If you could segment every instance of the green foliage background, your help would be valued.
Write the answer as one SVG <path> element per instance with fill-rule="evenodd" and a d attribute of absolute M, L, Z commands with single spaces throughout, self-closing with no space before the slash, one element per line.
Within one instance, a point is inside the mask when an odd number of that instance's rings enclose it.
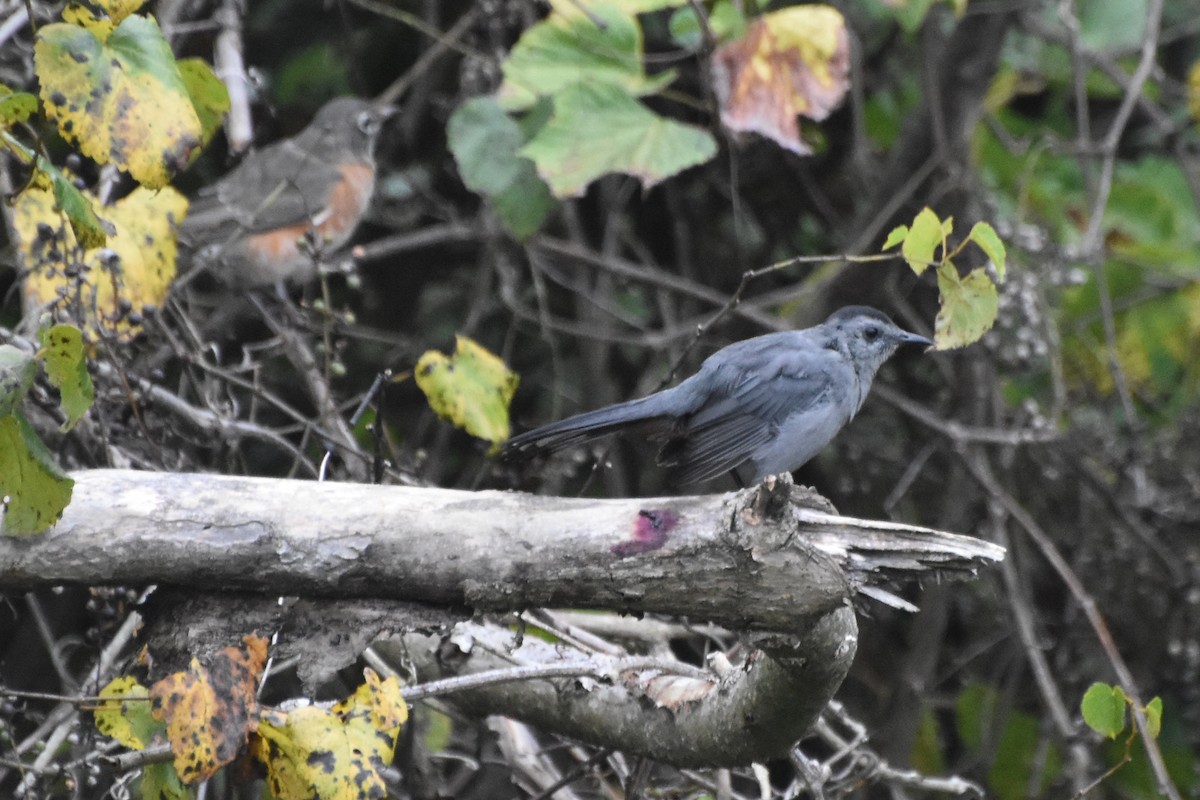
<path fill-rule="evenodd" d="M 532 166 L 544 153 L 521 149 L 551 117 L 539 104 L 511 117 L 491 96 L 504 84 L 506 55 L 546 10 L 521 0 L 393 4 L 391 14 L 369 3 L 250 2 L 244 28 L 246 58 L 263 77 L 253 109 L 261 142 L 296 131 L 327 97 L 348 91 L 374 96 L 401 80 L 400 116 L 383 141 L 376 205 L 358 239 L 369 247 L 354 277 L 292 290 L 295 327 L 311 340 L 336 409 L 355 409 L 383 367 L 405 373 L 430 348 L 448 351 L 461 333 L 499 354 L 521 378 L 511 415 L 517 430 L 655 389 L 676 369 L 685 374 L 718 345 L 766 330 L 810 325 L 845 303 L 873 304 L 927 334 L 939 310 L 934 271 L 919 278 L 901 261 L 853 265 L 835 255 L 877 253 L 889 231 L 928 206 L 964 233 L 978 220 L 992 223 L 1009 252 L 996 327 L 974 346 L 946 354 L 900 356 L 880 377 L 884 387 L 834 444 L 798 474 L 851 515 L 888 518 L 999 540 L 1011 549 L 1007 573 L 983 574 L 976 585 L 907 587 L 916 615 L 868 605 L 856 665 L 840 696 L 890 764 L 971 778 L 999 797 L 1064 797 L 1123 757 L 1124 746 L 1080 733 L 1079 699 L 1094 681 L 1114 682 L 1111 661 L 1030 533 L 1029 519 L 1046 534 L 1096 602 L 1145 699 L 1163 697 L 1161 750 L 1181 793 L 1195 795 L 1200 744 L 1200 539 L 1200 161 L 1190 71 L 1200 52 L 1196 2 L 1168 3 L 1158 25 L 1148 25 L 1154 0 L 1004 5 L 969 2 L 960 17 L 950 3 L 853 0 L 841 6 L 859 48 L 852 95 L 828 121 L 803 127 L 815 154 L 801 159 L 764 140 L 725 135 L 711 110 L 704 38 L 669 9 L 639 17 L 647 57 L 635 72 L 639 86 L 672 69 L 670 91 L 637 101 L 643 109 L 712 137 L 717 154 L 647 184 L 621 174 L 585 182 L 581 196 L 555 200 Z M 90 424 L 64 434 L 44 403 L 29 419 L 67 468 L 133 463 L 152 468 L 314 476 L 326 451 L 309 426 L 323 411 L 297 366 L 274 348 L 264 317 L 217 286 L 198 285 L 152 319 L 141 338 L 96 354 L 121 369 L 104 372 Z M 482 443 L 440 421 L 412 380 L 389 383 L 376 407 L 348 423 L 363 459 L 334 460 L 335 477 L 366 480 L 375 453 L 383 480 L 465 488 L 491 486 L 598 496 L 672 491 L 652 464 L 653 444 L 634 439 L 530 468 L 497 465 Z M 285 440 L 216 437 L 191 429 L 164 405 L 130 404 L 129 378 L 146 379 L 199 407 L 257 423 Z M 1131 763 L 1104 784 L 1115 797 L 1159 796 L 1142 748 L 1135 742 Z M 102 630 L 110 621 L 78 595 L 47 598 L 70 630 Z M 220 140 L 178 184 L 194 191 L 230 167 Z M 18 271 L 0 269 L 4 336 L 23 316 L 10 291 Z M 211 32 L 171 35 L 177 56 L 210 54 Z M 748 272 L 785 259 L 825 254 L 748 281 L 737 306 L 722 312 Z M 29 89 L 17 49 L 4 48 L 0 82 Z M 961 273 L 987 268 L 983 252 L 967 250 L 958 263 Z M 1146 41 L 1153 60 L 1145 83 L 1134 82 Z M 1058 16 L 1067 7 L 1079 34 Z"/>

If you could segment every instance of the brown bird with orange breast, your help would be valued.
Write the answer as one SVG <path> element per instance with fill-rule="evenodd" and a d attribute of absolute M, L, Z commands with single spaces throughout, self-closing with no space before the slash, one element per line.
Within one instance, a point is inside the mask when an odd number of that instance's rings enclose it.
<path fill-rule="evenodd" d="M 309 280 L 316 276 L 316 260 L 300 246 L 305 237 L 312 237 L 331 253 L 347 243 L 367 210 L 375 188 L 376 172 L 374 149 L 383 122 L 396 111 L 355 97 L 335 98 L 320 109 L 309 126 L 295 136 L 248 155 L 235 170 L 199 192 L 179 230 L 180 246 L 191 253 L 192 267 L 206 269 L 228 286 L 240 288 Z"/>

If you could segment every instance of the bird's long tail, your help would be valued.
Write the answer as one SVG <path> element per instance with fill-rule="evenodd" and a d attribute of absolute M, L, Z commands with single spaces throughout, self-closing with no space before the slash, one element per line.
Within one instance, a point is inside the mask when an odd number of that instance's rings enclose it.
<path fill-rule="evenodd" d="M 675 413 L 668 391 L 586 412 L 534 429 L 511 438 L 504 446 L 503 456 L 507 458 L 531 457 L 576 446 L 624 428 L 645 424 L 664 423 Z"/>

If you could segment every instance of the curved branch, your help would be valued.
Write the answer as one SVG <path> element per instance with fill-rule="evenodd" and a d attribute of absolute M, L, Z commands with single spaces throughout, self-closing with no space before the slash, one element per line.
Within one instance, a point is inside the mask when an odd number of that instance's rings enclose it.
<path fill-rule="evenodd" d="M 381 599 L 480 611 L 510 611 L 535 606 L 562 606 L 687 617 L 736 629 L 753 648 L 741 664 L 699 676 L 642 668 L 517 634 L 502 624 L 460 623 L 449 633 L 438 623 L 399 624 L 388 612 L 371 611 L 342 638 L 362 642 L 383 629 L 409 629 L 389 646 L 422 682 L 516 666 L 543 666 L 547 675 L 594 658 L 617 666 L 590 679 L 551 677 L 478 686 L 454 694 L 453 702 L 476 714 L 505 714 L 567 736 L 685 766 L 729 766 L 781 756 L 810 728 L 845 676 L 857 648 L 857 626 L 850 599 L 855 590 L 935 571 L 952 578 L 1004 557 L 1002 549 L 979 540 L 891 523 L 857 520 L 818 510 L 787 479 L 756 489 L 722 495 L 613 500 L 563 499 L 493 491 L 477 492 L 98 469 L 77 474 L 74 501 L 50 533 L 25 540 L 0 539 L 0 590 L 64 583 L 156 583 L 171 614 L 198 614 L 217 627 L 250 626 L 245 608 L 269 605 L 282 618 L 268 627 L 289 631 L 280 649 L 302 657 L 306 648 L 331 646 L 311 616 L 319 604 L 304 600 L 287 610 L 270 600 L 277 595 Z M 185 638 L 184 649 L 196 648 L 195 627 L 159 610 L 167 623 L 166 640 Z M 332 619 L 362 603 L 322 604 Z M 213 613 L 213 603 L 242 603 L 239 613 Z"/>
<path fill-rule="evenodd" d="M 634 753 L 682 767 L 739 766 L 783 756 L 810 729 L 848 671 L 856 652 L 857 628 L 854 611 L 845 605 L 814 622 L 801 638 L 766 642 L 739 667 L 707 682 L 650 672 L 625 671 L 608 681 L 560 679 L 491 685 L 458 693 L 451 698 L 458 707 L 475 715 L 502 714 L 581 741 Z M 512 662 L 548 664 L 564 660 L 558 646 L 529 636 L 514 648 L 512 631 L 468 624 L 472 635 L 444 637 L 412 633 L 372 646 L 393 662 L 411 664 L 423 680 L 470 674 L 512 666 Z"/>

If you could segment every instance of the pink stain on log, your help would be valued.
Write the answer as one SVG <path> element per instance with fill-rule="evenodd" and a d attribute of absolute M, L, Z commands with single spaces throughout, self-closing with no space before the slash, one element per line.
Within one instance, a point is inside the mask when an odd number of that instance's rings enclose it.
<path fill-rule="evenodd" d="M 611 547 L 614 554 L 622 558 L 659 549 L 666 543 L 669 533 L 679 521 L 679 515 L 668 509 L 642 509 L 638 513 L 632 537 Z"/>

